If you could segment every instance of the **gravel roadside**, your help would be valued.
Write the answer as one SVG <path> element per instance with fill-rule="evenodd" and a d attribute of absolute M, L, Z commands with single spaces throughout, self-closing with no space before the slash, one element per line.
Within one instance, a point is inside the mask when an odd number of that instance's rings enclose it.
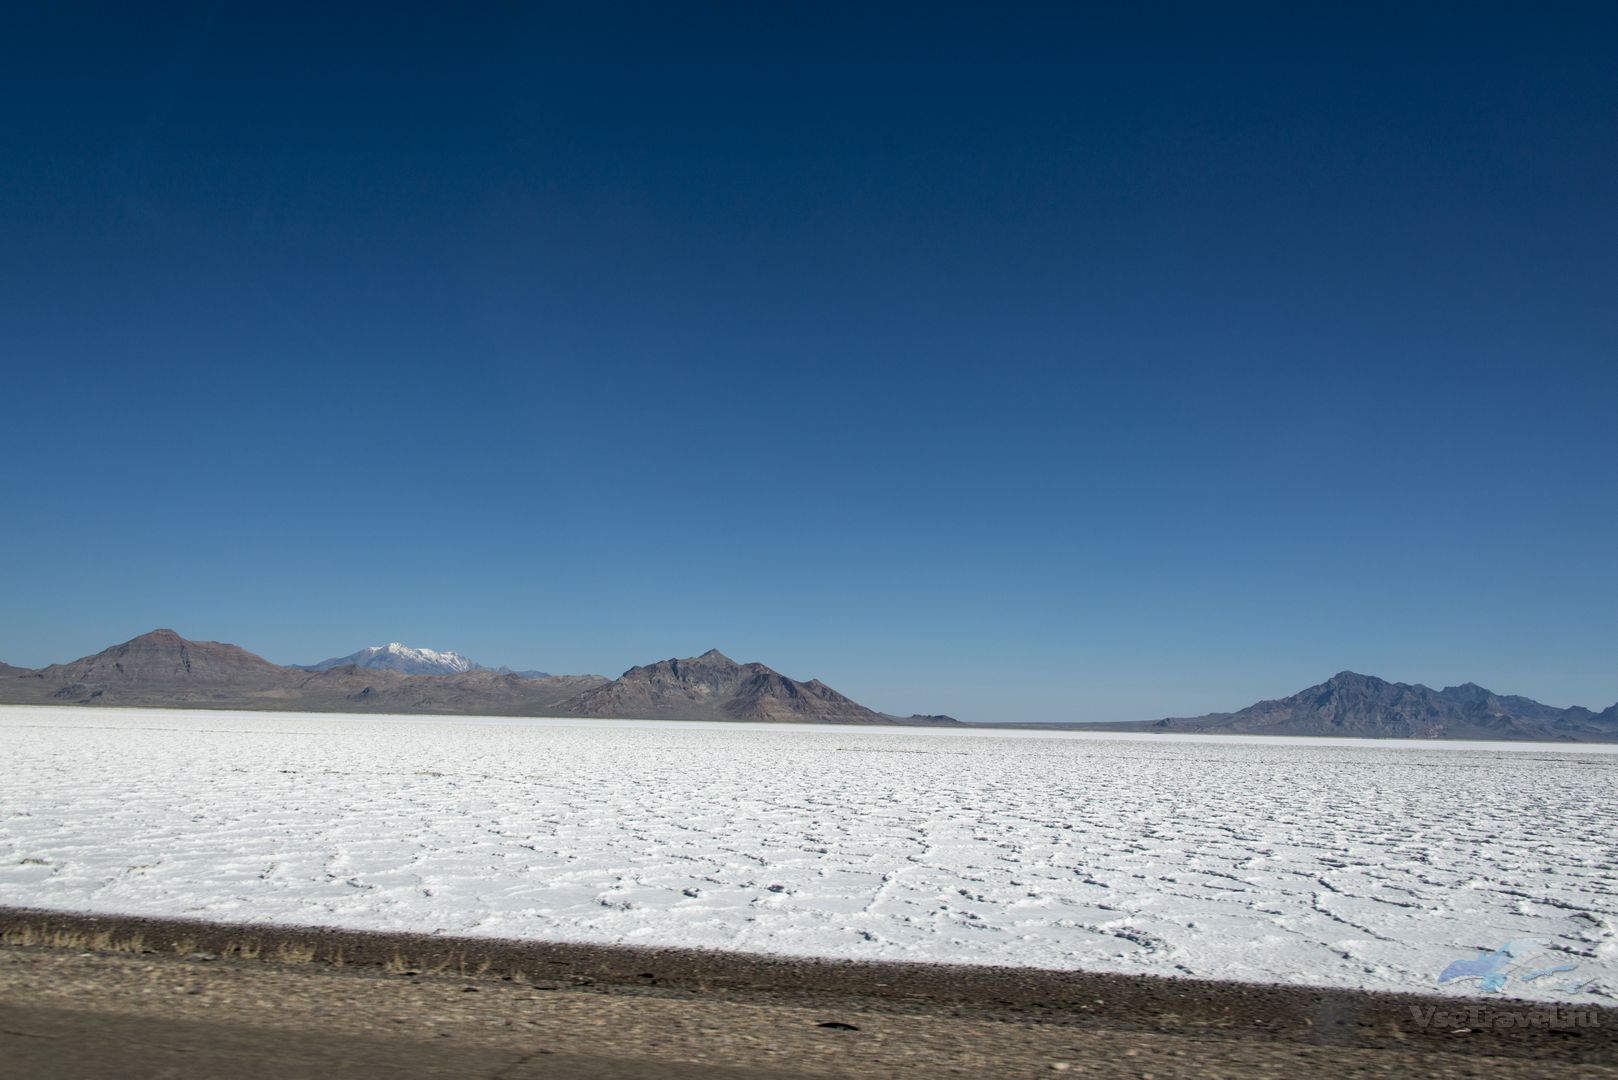
<path fill-rule="evenodd" d="M 1531 1013 L 1540 1007 L 1517 1001 L 1478 1001 L 1047 971 L 799 960 L 705 952 L 560 945 L 0 910 L 0 1043 L 8 1077 L 385 1075 L 521 1077 L 692 1076 L 1047 1076 L 1057 1074 L 1118 1077 L 1423 1076 L 1618 1076 L 1618 1010 L 1590 1010 L 1570 1025 L 1455 1028 L 1420 1020 L 1422 1009 Z"/>

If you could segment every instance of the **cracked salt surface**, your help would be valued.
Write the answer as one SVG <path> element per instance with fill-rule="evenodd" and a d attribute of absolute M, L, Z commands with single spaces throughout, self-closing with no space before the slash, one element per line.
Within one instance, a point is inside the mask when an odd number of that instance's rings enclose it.
<path fill-rule="evenodd" d="M 710 947 L 800 955 L 1018 965 L 1424 991 L 1450 961 L 1515 940 L 1539 939 L 1575 973 L 1509 985 L 1507 993 L 1549 1001 L 1618 998 L 1618 811 L 1612 797 L 1618 747 L 1455 744 L 635 722 L 0 707 L 9 761 L 0 795 L 0 905 L 567 941 Z"/>

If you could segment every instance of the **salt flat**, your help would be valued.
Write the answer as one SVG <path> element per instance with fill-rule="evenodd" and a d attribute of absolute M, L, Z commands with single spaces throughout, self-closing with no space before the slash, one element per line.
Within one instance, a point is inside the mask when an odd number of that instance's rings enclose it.
<path fill-rule="evenodd" d="M 1513 941 L 1540 941 L 1549 966 L 1575 968 L 1506 986 L 1511 995 L 1570 1002 L 1618 999 L 1618 747 L 1409 743 L 917 729 L 0 707 L 8 761 L 0 796 L 0 905 L 518 938 L 727 948 L 800 955 L 1017 965 L 1423 991 L 1450 962 Z M 1476 994 L 1475 980 L 1446 988 Z"/>

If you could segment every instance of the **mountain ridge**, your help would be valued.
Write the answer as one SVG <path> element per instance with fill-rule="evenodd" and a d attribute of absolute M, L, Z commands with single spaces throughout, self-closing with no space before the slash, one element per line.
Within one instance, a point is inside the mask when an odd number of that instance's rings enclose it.
<path fill-rule="evenodd" d="M 956 724 L 954 718 L 938 715 L 895 716 L 868 709 L 816 679 L 796 681 L 758 662 L 738 663 L 716 649 L 689 658 L 670 658 L 630 668 L 616 679 L 593 675 L 531 677 L 476 666 L 446 674 L 416 674 L 349 663 L 312 669 L 276 665 L 234 644 L 186 640 L 171 629 L 158 629 L 78 660 L 28 670 L 0 662 L 0 703 L 234 708 L 369 713 L 402 713 L 872 724 Z M 1346 670 L 1292 695 L 1261 701 L 1235 711 L 1141 722 L 996 725 L 1051 730 L 1400 738 L 1618 742 L 1618 702 L 1599 712 L 1580 706 L 1559 709 L 1519 695 L 1503 695 L 1471 682 L 1435 690 L 1423 684 L 1398 683 Z"/>
<path fill-rule="evenodd" d="M 440 674 L 414 674 L 386 666 L 338 663 L 310 668 L 276 665 L 236 645 L 186 640 L 174 631 L 160 628 L 76 661 L 31 670 L 0 665 L 0 703 L 236 708 L 343 712 L 555 716 L 830 723 L 954 723 L 950 717 L 896 717 L 866 709 L 817 680 L 801 684 L 759 663 L 740 665 L 714 650 L 694 658 L 666 660 L 629 669 L 616 681 L 597 675 L 535 677 L 473 666 Z M 458 654 L 433 654 L 467 662 Z"/>
<path fill-rule="evenodd" d="M 1287 697 L 1264 700 L 1236 711 L 1131 723 L 1064 725 L 1089 730 L 1328 736 L 1364 738 L 1528 740 L 1541 741 L 1618 741 L 1618 703 L 1598 713 L 1582 706 L 1557 708 L 1517 695 L 1500 695 L 1471 682 L 1436 690 L 1419 683 L 1397 683 L 1347 670 Z"/>

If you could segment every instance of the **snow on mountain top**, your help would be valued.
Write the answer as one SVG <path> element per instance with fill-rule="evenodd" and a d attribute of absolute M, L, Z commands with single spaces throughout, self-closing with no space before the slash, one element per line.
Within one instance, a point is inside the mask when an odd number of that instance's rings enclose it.
<path fill-rule="evenodd" d="M 475 671 L 490 671 L 499 675 L 515 675 L 522 678 L 536 679 L 549 677 L 546 672 L 535 670 L 516 670 L 506 667 L 490 668 L 456 652 L 413 647 L 394 641 L 384 645 L 372 646 L 346 656 L 331 658 L 312 665 L 291 665 L 302 670 L 319 671 L 350 665 L 364 668 L 390 670 L 412 675 L 452 675 Z"/>
<path fill-rule="evenodd" d="M 391 642 L 386 645 L 368 647 L 348 656 L 332 658 L 310 666 L 309 670 L 323 670 L 346 665 L 398 671 L 407 674 L 458 674 L 477 669 L 481 666 L 467 657 L 454 652 L 412 647 L 399 642 Z"/>
<path fill-rule="evenodd" d="M 456 672 L 471 670 L 479 666 L 468 658 L 452 651 L 438 651 L 428 648 L 415 648 L 396 641 L 383 646 L 372 646 L 363 651 L 374 656 L 384 654 L 403 660 L 441 667 Z"/>

